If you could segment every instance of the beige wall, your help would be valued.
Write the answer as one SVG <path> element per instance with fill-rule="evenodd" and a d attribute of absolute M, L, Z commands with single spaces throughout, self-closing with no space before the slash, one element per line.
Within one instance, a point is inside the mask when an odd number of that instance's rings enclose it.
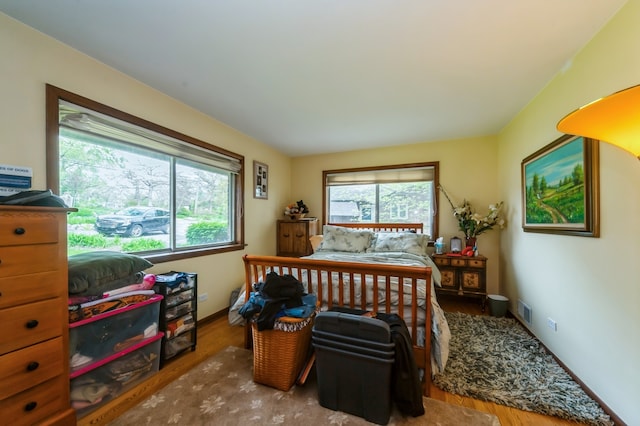
<path fill-rule="evenodd" d="M 509 219 L 513 225 L 501 233 L 502 282 L 514 310 L 516 300 L 520 299 L 531 305 L 533 314 L 532 331 L 609 406 L 629 424 L 640 424 L 640 412 L 637 408 L 640 378 L 640 333 L 637 328 L 640 323 L 640 249 L 635 241 L 640 235 L 640 163 L 633 155 L 607 144 L 600 143 L 601 238 L 590 238 L 524 233 L 519 226 L 521 214 L 520 165 L 522 159 L 561 135 L 554 127 L 562 117 L 583 104 L 613 92 L 640 83 L 640 0 L 631 0 L 614 18 L 574 59 L 566 71 L 556 76 L 548 85 L 512 122 L 499 136 L 499 176 L 501 195 L 512 209 Z M 559 331 L 553 332 L 546 324 L 548 316 L 557 321 Z"/>
<path fill-rule="evenodd" d="M 634 243 L 640 234 L 640 165 L 635 158 L 606 144 L 601 145 L 601 238 L 586 238 L 523 233 L 521 227 L 520 160 L 560 136 L 554 125 L 564 114 L 595 98 L 640 82 L 640 52 L 636 43 L 640 38 L 640 0 L 632 0 L 577 57 L 566 71 L 555 78 L 499 136 L 417 144 L 398 147 L 290 159 L 276 151 L 156 91 L 0 14 L 0 93 L 4 94 L 0 109 L 0 162 L 34 168 L 34 189 L 45 188 L 44 83 L 54 85 L 244 155 L 246 168 L 251 171 L 254 158 L 271 166 L 269 200 L 255 200 L 251 194 L 251 173 L 246 174 L 245 214 L 247 253 L 275 254 L 275 220 L 281 217 L 284 204 L 303 198 L 314 215 L 321 216 L 321 170 L 424 161 L 440 161 L 442 183 L 455 199 L 467 198 L 479 209 L 498 200 L 505 200 L 508 223 L 504 231 L 492 231 L 479 237 L 479 250 L 489 258 L 489 291 L 508 295 L 513 312 L 518 298 L 533 306 L 533 332 L 628 424 L 640 424 L 640 412 L 635 408 L 640 380 L 640 334 L 637 327 L 640 322 L 640 248 Z M 154 272 L 172 269 L 198 272 L 200 279 L 200 293 L 208 292 L 209 300 L 200 305 L 199 318 L 227 307 L 229 291 L 243 281 L 240 251 L 159 265 Z M 447 240 L 459 232 L 446 204 L 440 208 L 441 235 Z M 558 322 L 557 333 L 546 328 L 547 316 Z"/>
<path fill-rule="evenodd" d="M 248 171 L 245 177 L 245 238 L 248 253 L 275 254 L 275 220 L 280 217 L 282 208 L 289 200 L 290 159 L 260 142 L 250 138 L 199 112 L 42 34 L 31 29 L 0 13 L 0 91 L 2 98 L 0 105 L 0 163 L 32 167 L 34 172 L 33 189 L 46 189 L 45 148 L 45 84 L 48 83 L 161 125 L 245 156 L 245 166 Z M 208 300 L 199 304 L 198 317 L 203 318 L 227 307 L 231 290 L 241 284 L 244 279 L 241 257 L 242 251 L 155 265 L 151 272 L 157 273 L 172 270 L 183 270 L 199 273 L 199 293 L 208 293 Z M 253 159 L 270 165 L 270 190 L 268 200 L 254 199 L 252 195 L 252 181 Z"/>
<path fill-rule="evenodd" d="M 637 329 L 640 322 L 640 247 L 634 242 L 640 235 L 640 164 L 635 157 L 608 144 L 600 144 L 600 193 L 601 237 L 592 238 L 526 233 L 522 231 L 521 160 L 562 135 L 555 128 L 557 121 L 576 108 L 599 97 L 640 83 L 640 51 L 636 43 L 640 38 L 640 0 L 631 0 L 599 34 L 573 60 L 498 136 L 454 141 L 424 143 L 397 147 L 293 158 L 291 196 L 307 201 L 313 215 L 322 216 L 322 170 L 440 160 L 442 183 L 451 195 L 458 199 L 467 197 L 477 207 L 504 199 L 508 225 L 503 231 L 491 231 L 479 238 L 479 250 L 489 258 L 488 292 L 501 292 L 510 298 L 510 311 L 517 312 L 516 302 L 519 298 L 532 307 L 533 323 L 531 329 L 597 396 L 628 424 L 640 424 L 640 412 L 636 408 L 640 375 L 640 334 Z M 440 210 L 441 234 L 447 240 L 459 231 L 443 198 Z M 549 317 L 557 322 L 558 330 L 554 332 L 546 326 Z"/>
<path fill-rule="evenodd" d="M 457 205 L 465 198 L 481 213 L 487 212 L 489 204 L 499 201 L 499 188 L 497 176 L 497 139 L 493 137 L 479 137 L 469 139 L 441 142 L 431 142 L 393 147 L 293 158 L 292 175 L 291 195 L 296 199 L 304 199 L 310 209 L 312 215 L 322 219 L 322 171 L 327 170 L 382 165 L 440 161 L 440 182 Z M 479 252 L 489 258 L 487 276 L 488 292 L 499 293 L 499 230 L 493 230 L 481 235 L 478 239 Z M 439 209 L 440 227 L 440 234 L 448 244 L 449 239 L 454 236 L 463 237 L 452 214 L 452 210 L 445 198 L 441 196 Z"/>

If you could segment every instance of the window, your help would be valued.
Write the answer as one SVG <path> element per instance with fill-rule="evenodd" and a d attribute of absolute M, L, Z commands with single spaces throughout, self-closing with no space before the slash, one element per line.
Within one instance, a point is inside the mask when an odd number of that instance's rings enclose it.
<path fill-rule="evenodd" d="M 362 223 L 423 223 L 425 233 L 435 238 L 438 234 L 438 225 L 436 213 L 438 194 L 436 190 L 438 183 L 438 162 L 411 164 L 379 167 L 323 171 L 324 191 L 324 211 L 329 223 L 347 223 L 351 222 Z"/>
<path fill-rule="evenodd" d="M 390 211 L 390 215 L 389 216 L 390 220 L 399 221 L 407 221 L 409 216 L 408 211 L 408 203 L 399 203 L 395 202 L 388 206 Z"/>
<path fill-rule="evenodd" d="M 47 85 L 47 185 L 78 211 L 69 215 L 68 226 L 69 254 L 94 250 L 112 250 L 137 253 L 157 262 L 244 248 L 241 212 L 243 157 L 135 117 L 82 97 Z"/>

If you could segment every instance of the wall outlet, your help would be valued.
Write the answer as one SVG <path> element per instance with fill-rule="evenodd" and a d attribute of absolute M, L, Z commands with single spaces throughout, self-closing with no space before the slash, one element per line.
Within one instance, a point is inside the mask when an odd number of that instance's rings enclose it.
<path fill-rule="evenodd" d="M 556 332 L 557 332 L 557 325 L 556 321 L 549 317 L 547 319 L 547 324 L 549 328 Z"/>
<path fill-rule="evenodd" d="M 208 295 L 207 293 L 203 293 L 199 295 L 198 296 L 198 300 L 199 302 L 203 302 L 207 300 L 208 299 Z"/>

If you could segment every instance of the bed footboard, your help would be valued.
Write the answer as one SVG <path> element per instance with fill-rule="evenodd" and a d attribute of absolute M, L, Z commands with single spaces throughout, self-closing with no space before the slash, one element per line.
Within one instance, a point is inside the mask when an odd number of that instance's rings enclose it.
<path fill-rule="evenodd" d="M 317 294 L 324 310 L 337 306 L 387 313 L 396 313 L 403 318 L 411 318 L 408 322 L 412 338 L 413 351 L 418 368 L 424 369 L 423 394 L 428 396 L 431 373 L 430 355 L 431 351 L 431 296 L 430 292 L 431 268 L 427 267 L 356 263 L 286 257 L 245 255 L 243 259 L 245 268 L 246 301 L 253 290 L 253 284 L 264 280 L 268 272 L 274 271 L 281 275 L 288 274 L 293 275 L 306 286 L 307 292 Z M 419 325 L 424 326 L 425 339 L 424 346 L 418 345 L 418 329 Z M 250 331 L 246 326 L 245 345 L 248 349 L 251 345 Z M 424 318 L 421 325 L 418 313 L 419 309 L 425 310 Z M 398 297 L 398 287 L 402 287 L 402 297 Z M 368 285 L 372 288 L 361 288 Z"/>

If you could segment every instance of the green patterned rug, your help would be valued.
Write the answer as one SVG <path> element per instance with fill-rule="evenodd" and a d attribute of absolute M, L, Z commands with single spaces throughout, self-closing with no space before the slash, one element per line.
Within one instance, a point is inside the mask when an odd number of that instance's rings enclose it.
<path fill-rule="evenodd" d="M 595 401 L 591 399 L 535 338 L 530 335 L 517 321 L 511 318 L 501 318 L 446 312 L 446 316 L 451 332 L 450 353 L 445 371 L 434 378 L 434 384 L 444 391 L 515 408 L 571 420 L 590 425 L 613 425 L 612 420 Z"/>

